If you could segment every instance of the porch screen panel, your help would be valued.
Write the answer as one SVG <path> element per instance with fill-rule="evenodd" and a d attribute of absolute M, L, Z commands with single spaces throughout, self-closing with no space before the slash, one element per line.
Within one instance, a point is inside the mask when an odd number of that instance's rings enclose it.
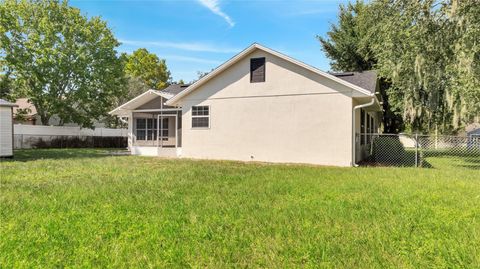
<path fill-rule="evenodd" d="M 156 140 L 157 138 L 157 121 L 158 120 L 149 118 L 148 120 L 147 118 L 147 140 Z"/>
<path fill-rule="evenodd" d="M 135 132 L 136 136 L 136 140 L 149 140 L 149 141 L 158 139 L 157 138 L 157 122 L 155 119 L 149 118 L 137 118 L 136 121 L 136 128 Z"/>
<path fill-rule="evenodd" d="M 137 118 L 136 121 L 136 140 L 146 140 L 146 128 L 147 124 L 146 123 L 146 119 L 144 118 Z"/>
<path fill-rule="evenodd" d="M 162 121 L 160 131 L 161 129 L 162 140 L 164 141 L 168 141 L 169 131 L 169 118 L 163 118 Z"/>

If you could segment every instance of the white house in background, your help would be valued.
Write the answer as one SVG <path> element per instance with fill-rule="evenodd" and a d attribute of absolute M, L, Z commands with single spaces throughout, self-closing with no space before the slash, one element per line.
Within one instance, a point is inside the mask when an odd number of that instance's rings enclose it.
<path fill-rule="evenodd" d="M 333 74 L 327 73 L 259 44 L 253 44 L 202 78 L 191 85 L 172 85 L 161 91 L 150 90 L 109 112 L 128 121 L 129 145 L 132 154 L 159 156 L 292 163 L 307 163 L 323 165 L 351 166 L 364 157 L 363 149 L 370 142 L 360 134 L 377 132 L 381 115 L 380 96 L 377 92 L 377 80 L 375 72 Z"/>
<path fill-rule="evenodd" d="M 0 157 L 13 157 L 13 108 L 17 106 L 12 103 L 6 101 L 0 98 Z"/>

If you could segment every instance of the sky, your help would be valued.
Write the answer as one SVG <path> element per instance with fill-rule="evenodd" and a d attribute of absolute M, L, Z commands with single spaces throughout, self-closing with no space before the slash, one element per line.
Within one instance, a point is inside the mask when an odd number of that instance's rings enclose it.
<path fill-rule="evenodd" d="M 348 2 L 344 0 L 264 0 L 258 1 L 248 0 L 100 0 L 74 0 L 69 3 L 80 9 L 83 14 L 89 16 L 100 16 L 108 25 L 122 44 L 117 51 L 130 53 L 139 48 L 146 48 L 160 58 L 165 59 L 174 81 L 182 79 L 187 82 L 197 79 L 199 71 L 204 72 L 210 71 L 253 43 L 256 42 L 283 53 L 325 71 L 330 70 L 329 61 L 322 51 L 316 35 L 325 36 L 331 24 L 337 22 L 338 4 Z"/>

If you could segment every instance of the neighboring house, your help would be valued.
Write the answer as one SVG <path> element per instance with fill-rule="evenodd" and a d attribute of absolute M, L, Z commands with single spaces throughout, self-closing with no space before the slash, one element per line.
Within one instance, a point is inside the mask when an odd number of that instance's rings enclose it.
<path fill-rule="evenodd" d="M 330 74 L 258 44 L 253 44 L 208 74 L 191 85 L 173 85 L 162 91 L 150 90 L 113 110 L 111 114 L 128 120 L 129 136 L 129 147 L 132 154 L 160 156 L 293 163 L 307 163 L 324 165 L 347 166 L 353 165 L 365 156 L 362 151 L 370 141 L 358 133 L 374 133 L 378 130 L 381 117 L 380 96 L 377 92 L 377 81 L 375 72 Z"/>
<path fill-rule="evenodd" d="M 14 122 L 15 124 L 36 125 L 38 120 L 38 122 L 40 122 L 40 118 L 37 114 L 37 112 L 35 106 L 30 102 L 29 102 L 27 98 L 18 98 L 15 103 L 18 106 L 13 109 L 14 117 Z"/>
<path fill-rule="evenodd" d="M 480 123 L 473 123 L 469 125 L 468 125 L 465 129 L 467 136 L 470 137 L 480 138 Z"/>
<path fill-rule="evenodd" d="M 0 99 L 0 157 L 13 157 L 13 109 L 16 105 L 7 101 Z"/>
<path fill-rule="evenodd" d="M 36 107 L 26 98 L 18 98 L 15 103 L 18 107 L 15 107 L 13 112 L 14 114 L 14 124 L 33 125 L 42 125 L 41 119 L 37 112 Z M 60 125 L 60 119 L 57 115 L 53 115 L 49 120 L 48 126 L 56 126 Z M 79 125 L 75 123 L 64 123 L 63 126 L 72 127 L 78 127 Z M 104 127 L 105 124 L 99 122 L 95 122 L 94 125 L 96 127 Z"/>

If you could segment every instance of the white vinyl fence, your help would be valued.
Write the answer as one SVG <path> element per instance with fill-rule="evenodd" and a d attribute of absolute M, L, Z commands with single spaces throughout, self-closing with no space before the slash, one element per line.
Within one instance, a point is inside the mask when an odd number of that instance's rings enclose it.
<path fill-rule="evenodd" d="M 91 129 L 76 127 L 54 126 L 24 125 L 20 124 L 14 124 L 14 149 L 25 149 L 39 147 L 48 147 L 48 145 L 53 145 L 53 147 L 67 147 L 74 144 L 81 146 L 84 144 L 84 146 L 101 147 L 105 144 L 123 144 L 118 141 L 126 140 L 128 133 L 127 129 L 121 129 L 99 128 Z M 75 143 L 71 143 L 73 140 Z"/>

